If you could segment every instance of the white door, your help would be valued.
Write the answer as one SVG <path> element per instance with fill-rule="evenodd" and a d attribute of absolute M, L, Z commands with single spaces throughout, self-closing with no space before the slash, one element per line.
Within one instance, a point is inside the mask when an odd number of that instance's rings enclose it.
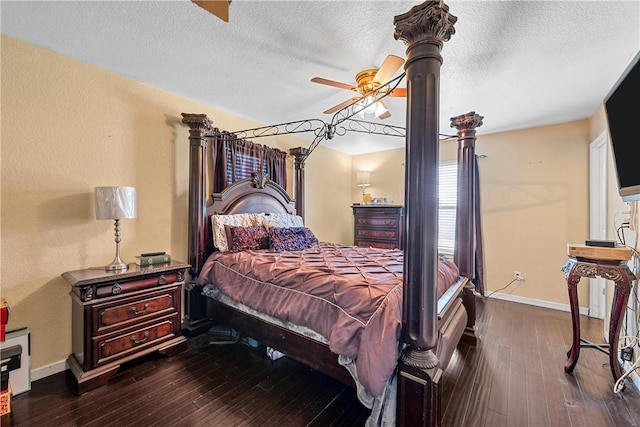
<path fill-rule="evenodd" d="M 607 184 L 607 153 L 608 139 L 607 132 L 605 129 L 590 145 L 590 235 L 590 239 L 602 240 L 606 239 L 606 228 L 607 196 L 606 192 Z M 589 312 L 591 317 L 604 318 L 606 307 L 606 282 L 604 278 L 599 277 L 595 279 L 590 279 L 590 295 Z"/>

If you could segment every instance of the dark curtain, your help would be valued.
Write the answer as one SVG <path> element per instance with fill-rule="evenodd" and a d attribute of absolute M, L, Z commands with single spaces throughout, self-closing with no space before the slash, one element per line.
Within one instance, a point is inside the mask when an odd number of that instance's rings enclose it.
<path fill-rule="evenodd" d="M 481 219 L 480 187 L 479 178 L 479 172 L 477 156 L 474 156 L 475 168 L 473 183 L 473 199 L 475 244 L 475 263 L 475 276 L 473 280 L 476 290 L 480 295 L 484 295 L 484 264 L 483 241 Z"/>
<path fill-rule="evenodd" d="M 213 192 L 221 192 L 225 187 L 238 180 L 250 177 L 256 172 L 268 175 L 269 179 L 286 188 L 286 153 L 280 150 L 257 144 L 245 139 L 239 139 L 230 133 L 216 131 L 212 143 L 211 155 L 212 159 L 212 166 L 215 173 L 213 179 Z"/>

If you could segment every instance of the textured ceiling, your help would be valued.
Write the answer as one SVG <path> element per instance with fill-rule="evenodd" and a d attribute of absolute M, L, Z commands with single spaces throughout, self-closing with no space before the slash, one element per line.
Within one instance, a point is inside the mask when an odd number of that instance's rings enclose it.
<path fill-rule="evenodd" d="M 405 58 L 405 45 L 393 38 L 393 18 L 421 2 L 407 1 L 261 1 L 233 0 L 230 6 L 230 23 L 226 23 L 188 1 L 103 1 L 4 1 L 0 1 L 1 33 L 251 119 L 265 125 L 312 118 L 332 119 L 321 112 L 353 96 L 349 91 L 309 82 L 314 75 L 354 85 L 356 74 L 363 69 L 378 67 L 389 53 Z M 449 1 L 450 12 L 458 18 L 453 36 L 442 50 L 440 132 L 452 133 L 449 118 L 474 110 L 485 117 L 480 134 L 559 123 L 591 117 L 640 47 L 640 3 L 636 1 Z M 322 144 L 350 154 L 400 147 L 405 143 L 402 138 L 350 133 Z M 404 98 L 384 99 L 393 116 L 381 122 L 405 127 Z M 212 117 L 218 127 L 230 130 Z M 313 135 L 300 134 L 311 141 Z"/>

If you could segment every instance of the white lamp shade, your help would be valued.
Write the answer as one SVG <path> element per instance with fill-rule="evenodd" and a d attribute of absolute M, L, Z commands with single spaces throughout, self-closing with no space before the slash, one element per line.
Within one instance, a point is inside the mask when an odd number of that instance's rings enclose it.
<path fill-rule="evenodd" d="M 363 187 L 370 186 L 370 177 L 371 173 L 368 171 L 361 171 L 357 172 L 357 185 Z"/>
<path fill-rule="evenodd" d="M 370 120 L 379 117 L 388 111 L 385 105 L 380 101 L 376 101 L 374 97 L 369 96 L 356 103 L 357 108 L 363 108 L 357 115 L 365 119 Z"/>
<path fill-rule="evenodd" d="M 110 220 L 136 217 L 136 191 L 135 187 L 95 187 L 95 199 L 96 219 L 101 220 Z"/>

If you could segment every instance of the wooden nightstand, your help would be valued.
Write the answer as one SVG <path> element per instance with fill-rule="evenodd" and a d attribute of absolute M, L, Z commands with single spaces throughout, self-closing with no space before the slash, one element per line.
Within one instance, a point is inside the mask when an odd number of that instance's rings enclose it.
<path fill-rule="evenodd" d="M 354 217 L 354 245 L 388 249 L 392 249 L 397 248 L 402 249 L 403 235 L 403 207 L 396 205 L 352 205 Z"/>
<path fill-rule="evenodd" d="M 72 353 L 67 360 L 72 374 L 76 393 L 80 394 L 105 384 L 118 370 L 122 363 L 155 351 L 171 355 L 187 349 L 187 340 L 181 333 L 181 296 L 186 270 L 191 266 L 180 262 L 141 267 L 131 263 L 126 272 L 108 272 L 103 269 L 87 269 L 67 272 L 62 275 L 73 287 L 70 293 L 72 297 Z"/>

